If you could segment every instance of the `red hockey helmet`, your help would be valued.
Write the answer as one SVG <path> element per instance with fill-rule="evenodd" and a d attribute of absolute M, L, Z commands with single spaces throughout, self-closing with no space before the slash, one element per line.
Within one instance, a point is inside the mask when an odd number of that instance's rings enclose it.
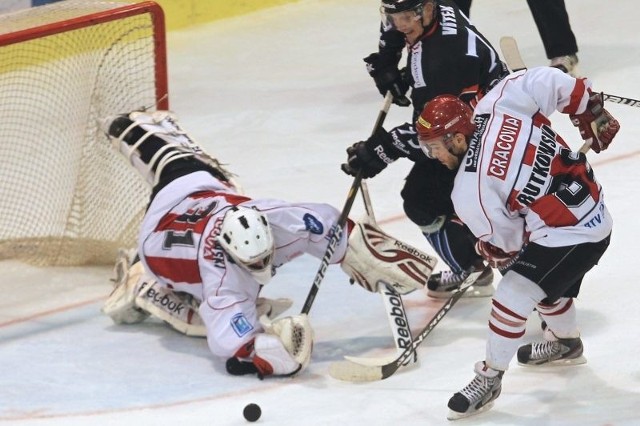
<path fill-rule="evenodd" d="M 441 136 L 449 135 L 457 133 L 461 133 L 468 137 L 472 135 L 475 129 L 475 125 L 473 121 L 473 109 L 455 96 L 451 95 L 439 95 L 427 103 L 416 122 L 416 130 L 421 141 L 426 141 Z"/>

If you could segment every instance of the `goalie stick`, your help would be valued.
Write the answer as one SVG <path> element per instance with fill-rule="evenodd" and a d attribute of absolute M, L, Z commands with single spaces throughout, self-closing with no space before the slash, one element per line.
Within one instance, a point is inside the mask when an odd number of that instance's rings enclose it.
<path fill-rule="evenodd" d="M 393 336 L 396 353 L 383 358 L 372 358 L 345 356 L 345 358 L 353 362 L 366 365 L 377 365 L 382 362 L 385 363 L 392 360 L 407 347 L 413 343 L 412 335 L 401 295 L 396 292 L 391 286 L 381 281 L 378 290 L 385 307 L 389 323 Z M 360 188 L 366 213 L 366 220 L 373 225 L 377 225 L 367 185 L 365 181 L 361 181 Z M 414 353 L 413 359 L 408 359 L 405 365 L 418 361 L 417 353 Z"/>
<path fill-rule="evenodd" d="M 515 38 L 511 36 L 503 36 L 500 40 L 500 48 L 508 67 L 514 72 L 522 70 L 527 68 L 522 58 Z M 640 107 L 640 100 L 633 99 L 610 94 L 603 93 L 602 95 L 604 100 L 608 102 L 631 106 L 634 107 Z"/>
<path fill-rule="evenodd" d="M 414 339 L 412 344 L 408 347 L 398 356 L 391 360 L 385 360 L 377 365 L 367 365 L 353 362 L 348 359 L 334 363 L 330 367 L 330 375 L 339 380 L 355 382 L 366 382 L 370 381 L 383 380 L 391 376 L 412 357 L 418 347 L 443 318 L 459 300 L 470 286 L 474 284 L 477 279 L 481 275 L 482 271 L 471 272 L 458 289 L 456 289 L 447 301 L 420 333 Z"/>
<path fill-rule="evenodd" d="M 331 259 L 342 236 L 347 222 L 349 213 L 352 207 L 360 185 L 363 178 L 363 171 L 359 170 L 349 190 L 345 204 L 335 225 L 332 234 L 318 270 L 315 277 L 300 314 L 308 314 L 314 301 Z M 374 131 L 381 126 L 385 119 L 393 99 L 391 92 L 387 92 L 383 102 L 383 106 L 380 110 L 374 126 Z"/>

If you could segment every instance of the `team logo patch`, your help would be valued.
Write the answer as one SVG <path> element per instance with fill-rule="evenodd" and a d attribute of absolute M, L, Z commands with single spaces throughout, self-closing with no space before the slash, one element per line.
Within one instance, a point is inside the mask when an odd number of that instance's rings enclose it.
<path fill-rule="evenodd" d="M 238 336 L 241 337 L 245 335 L 254 329 L 252 325 L 246 318 L 242 312 L 233 316 L 231 320 L 230 324 L 233 329 Z"/>
<path fill-rule="evenodd" d="M 324 231 L 322 223 L 316 218 L 312 215 L 307 213 L 303 216 L 303 220 L 305 224 L 306 229 L 313 234 L 321 235 Z"/>

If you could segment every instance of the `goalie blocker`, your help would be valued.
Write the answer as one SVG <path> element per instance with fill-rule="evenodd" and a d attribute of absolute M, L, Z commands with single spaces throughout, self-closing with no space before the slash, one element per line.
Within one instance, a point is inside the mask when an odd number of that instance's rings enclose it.
<path fill-rule="evenodd" d="M 351 279 L 370 292 L 377 292 L 381 283 L 388 285 L 400 294 L 407 294 L 415 290 L 424 288 L 437 263 L 437 259 L 385 233 L 372 223 L 356 223 L 350 234 L 347 251 L 341 265 L 342 269 L 349 275 Z"/>

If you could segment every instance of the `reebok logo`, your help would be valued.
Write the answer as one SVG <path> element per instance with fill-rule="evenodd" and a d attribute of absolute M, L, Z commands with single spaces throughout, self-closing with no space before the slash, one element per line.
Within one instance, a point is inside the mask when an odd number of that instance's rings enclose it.
<path fill-rule="evenodd" d="M 166 294 L 162 294 L 157 291 L 153 286 L 147 289 L 149 283 L 145 281 L 141 286 L 139 293 L 140 296 L 148 300 L 153 304 L 157 306 L 161 306 L 166 308 L 165 311 L 177 314 L 173 316 L 180 316 L 183 312 L 185 306 L 182 302 L 178 302 L 172 299 Z"/>

